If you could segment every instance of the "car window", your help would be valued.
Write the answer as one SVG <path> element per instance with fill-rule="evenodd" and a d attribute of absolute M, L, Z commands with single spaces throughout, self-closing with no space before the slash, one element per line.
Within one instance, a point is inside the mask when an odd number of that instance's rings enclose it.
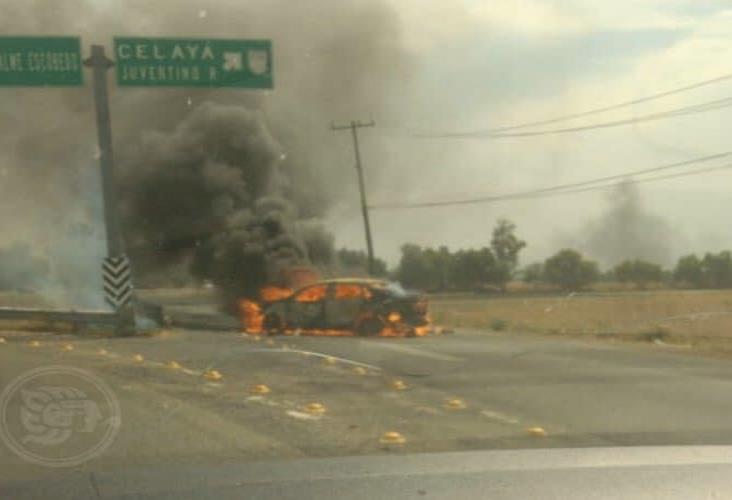
<path fill-rule="evenodd" d="M 372 296 L 372 292 L 362 285 L 354 284 L 337 284 L 335 287 L 335 300 L 358 299 L 370 299 Z"/>
<path fill-rule="evenodd" d="M 327 285 L 314 285 L 303 290 L 297 293 L 295 297 L 295 301 L 302 303 L 310 303 L 322 301 L 325 298 L 327 290 Z"/>

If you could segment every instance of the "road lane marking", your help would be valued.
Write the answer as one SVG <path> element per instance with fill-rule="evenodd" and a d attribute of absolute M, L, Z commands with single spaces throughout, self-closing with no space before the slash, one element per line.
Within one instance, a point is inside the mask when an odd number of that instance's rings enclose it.
<path fill-rule="evenodd" d="M 496 411 L 488 410 L 483 410 L 479 413 L 484 416 L 493 420 L 503 423 L 510 424 L 514 424 L 514 425 L 519 423 L 518 419 L 502 413 Z"/>
<path fill-rule="evenodd" d="M 421 350 L 414 347 L 396 344 L 378 343 L 373 345 L 381 348 L 388 349 L 430 359 L 445 361 L 463 361 L 463 359 L 451 355 L 436 353 L 431 351 Z"/>
<path fill-rule="evenodd" d="M 339 362 L 362 367 L 369 369 L 381 371 L 380 367 L 373 365 L 352 360 L 323 353 L 303 350 L 295 349 L 284 350 L 282 349 L 248 349 L 242 352 L 243 354 L 259 352 L 293 354 L 299 354 L 316 357 L 325 358 L 331 358 Z"/>
<path fill-rule="evenodd" d="M 322 414 L 309 414 L 294 410 L 289 410 L 285 413 L 291 417 L 302 420 L 319 420 L 323 418 Z"/>

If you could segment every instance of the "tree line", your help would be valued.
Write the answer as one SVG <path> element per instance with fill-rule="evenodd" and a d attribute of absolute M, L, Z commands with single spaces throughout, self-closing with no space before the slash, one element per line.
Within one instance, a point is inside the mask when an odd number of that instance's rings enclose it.
<path fill-rule="evenodd" d="M 729 250 L 716 253 L 707 252 L 702 257 L 692 254 L 681 257 L 672 269 L 665 269 L 659 264 L 638 259 L 626 260 L 603 272 L 598 263 L 586 257 L 579 251 L 569 248 L 562 249 L 542 262 L 537 262 L 518 269 L 519 255 L 527 243 L 516 236 L 516 226 L 508 220 L 500 220 L 494 228 L 489 245 L 480 248 L 451 251 L 445 245 L 434 248 L 408 243 L 401 247 L 401 257 L 397 268 L 390 272 L 383 260 L 377 259 L 377 276 L 396 279 L 406 287 L 430 291 L 505 290 L 508 283 L 514 279 L 536 284 L 542 283 L 570 291 L 581 290 L 599 282 L 618 282 L 642 289 L 652 286 L 695 288 L 732 288 L 732 254 Z M 363 252 L 343 249 L 338 252 L 343 269 L 365 268 L 366 256 Z"/>

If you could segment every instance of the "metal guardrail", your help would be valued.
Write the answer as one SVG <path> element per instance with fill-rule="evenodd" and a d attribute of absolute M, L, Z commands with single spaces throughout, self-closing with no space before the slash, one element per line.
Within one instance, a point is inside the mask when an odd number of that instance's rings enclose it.
<path fill-rule="evenodd" d="M 118 316 L 114 313 L 95 311 L 73 311 L 47 310 L 24 308 L 0 308 L 0 320 L 20 320 L 39 321 L 80 323 L 91 324 L 115 324 Z"/>
<path fill-rule="evenodd" d="M 70 323 L 78 327 L 94 325 L 105 326 L 114 326 L 119 324 L 119 317 L 117 313 L 100 311 L 84 311 L 48 310 L 29 308 L 8 308 L 0 307 L 0 321 L 29 321 Z M 165 325 L 165 318 L 162 306 L 143 301 L 136 301 L 135 306 L 135 311 L 137 315 L 147 318 L 160 326 Z"/>

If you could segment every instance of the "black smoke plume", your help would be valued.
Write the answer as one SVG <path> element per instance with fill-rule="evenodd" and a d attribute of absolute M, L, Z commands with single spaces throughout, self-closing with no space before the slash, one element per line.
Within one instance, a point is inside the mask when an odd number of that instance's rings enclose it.
<path fill-rule="evenodd" d="M 266 91 L 166 88 L 117 88 L 113 69 L 109 76 L 114 146 L 125 230 L 139 283 L 183 284 L 191 280 L 214 280 L 233 294 L 249 294 L 258 282 L 269 279 L 283 266 L 305 262 L 324 267 L 331 261 L 332 240 L 319 222 L 333 202 L 354 193 L 351 149 L 343 139 L 335 149 L 328 123 L 360 118 L 394 119 L 414 68 L 403 41 L 399 19 L 386 2 L 379 0 L 252 1 L 136 0 L 101 2 L 94 0 L 0 0 L 0 28 L 7 33 L 80 35 L 85 56 L 91 43 L 103 44 L 113 59 L 113 36 L 134 36 L 196 38 L 271 38 L 274 47 L 275 89 Z M 0 108 L 0 192 L 4 208 L 0 215 L 2 230 L 30 243 L 34 252 L 49 259 L 49 268 L 79 275 L 78 281 L 51 271 L 50 284 L 71 283 L 100 297 L 99 269 L 104 251 L 103 227 L 97 221 L 93 232 L 81 245 L 95 246 L 94 251 L 79 252 L 78 238 L 66 237 L 61 244 L 55 234 L 71 235 L 70 225 L 102 220 L 99 214 L 73 216 L 74 206 L 99 189 L 99 179 L 85 174 L 98 168 L 90 76 L 87 71 L 83 88 L 12 89 Z M 377 141 L 370 141 L 369 154 L 375 160 L 384 151 Z M 370 180 L 378 180 L 380 163 L 374 160 Z M 79 263 L 67 265 L 75 254 Z"/>

